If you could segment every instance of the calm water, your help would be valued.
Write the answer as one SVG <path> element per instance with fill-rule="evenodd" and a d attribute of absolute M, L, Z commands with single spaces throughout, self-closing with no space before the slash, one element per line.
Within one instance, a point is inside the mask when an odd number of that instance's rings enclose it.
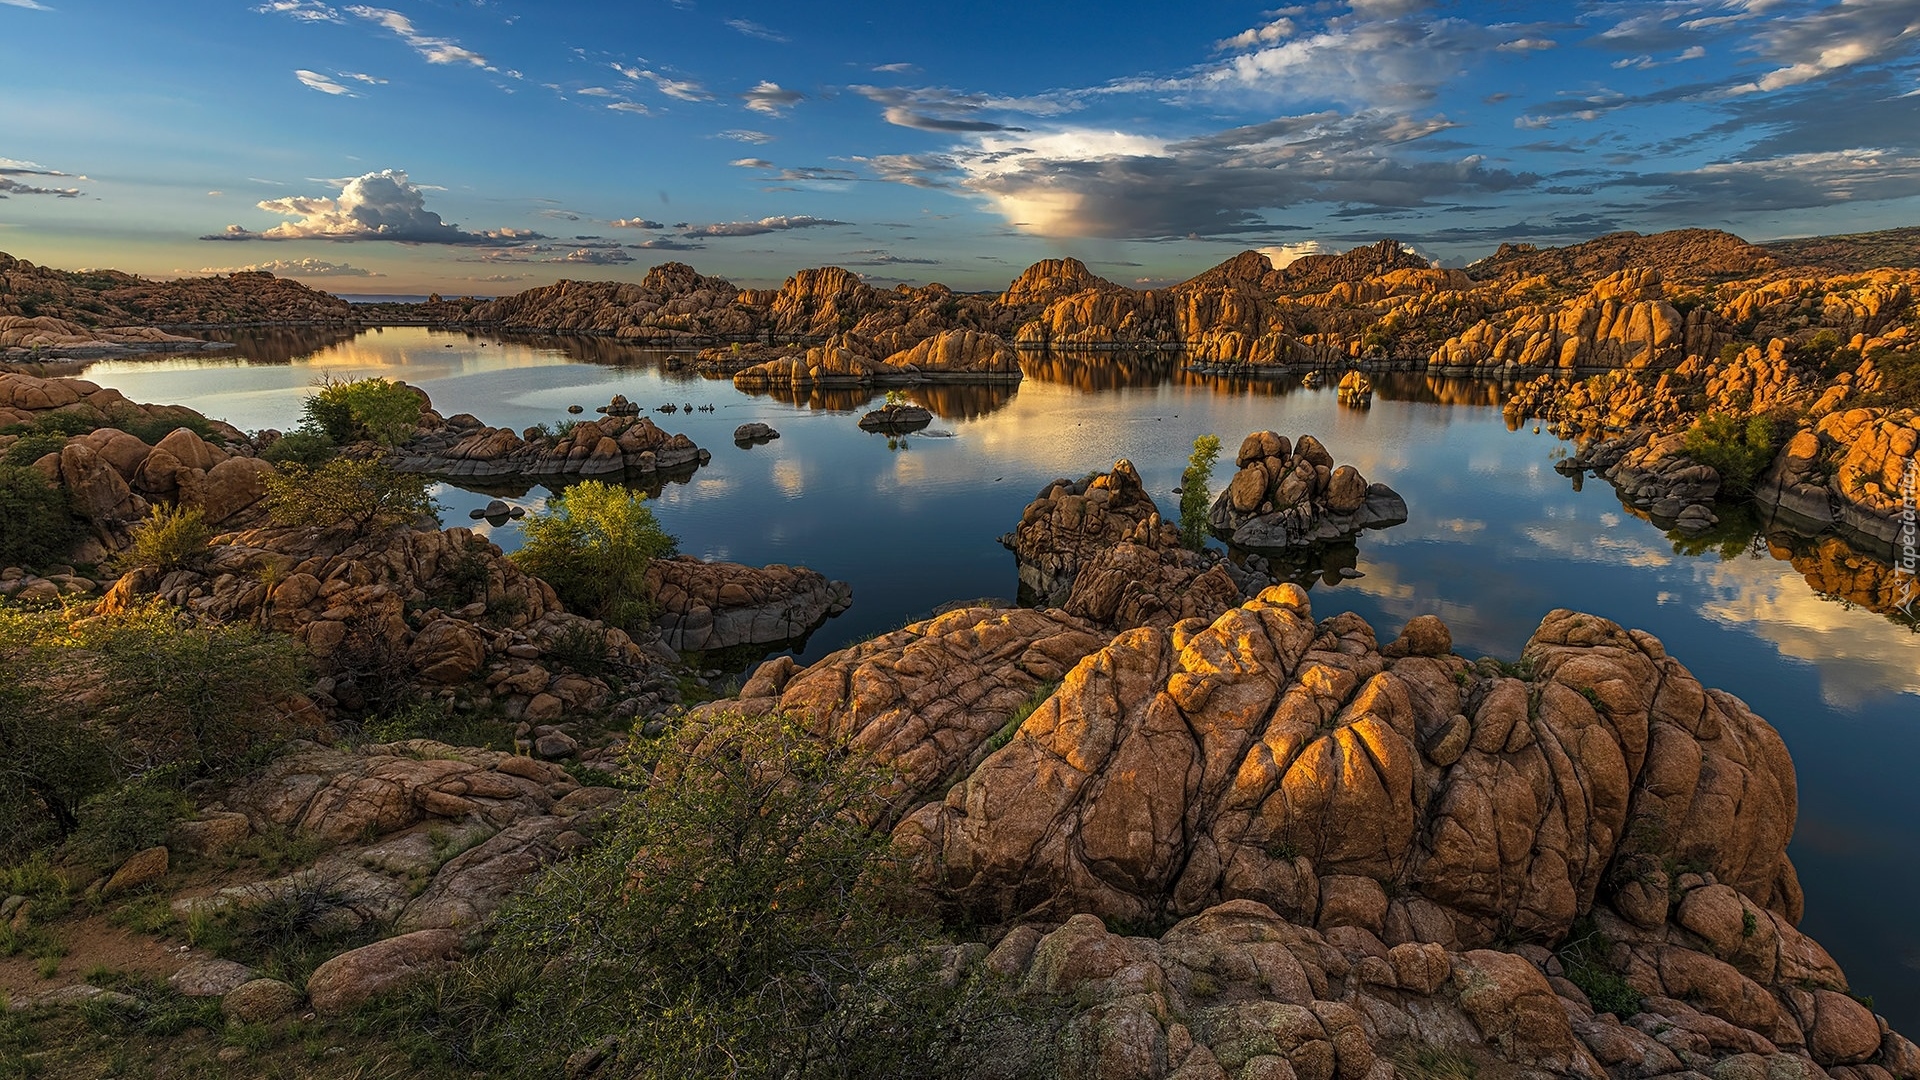
<path fill-rule="evenodd" d="M 1739 695 L 1781 730 L 1799 768 L 1800 818 L 1792 850 L 1808 896 L 1806 926 L 1898 1027 L 1920 1029 L 1920 930 L 1907 899 L 1920 893 L 1920 835 L 1910 775 L 1920 764 L 1920 635 L 1882 615 L 1812 591 L 1804 574 L 1755 545 L 1688 554 L 1658 528 L 1627 513 L 1604 482 L 1577 491 L 1550 467 L 1558 445 L 1550 436 L 1506 430 L 1492 385 L 1403 377 L 1386 386 L 1369 412 L 1337 407 L 1332 390 L 1192 379 L 1140 360 L 1034 361 L 1019 387 L 939 387 L 907 393 L 937 414 L 928 431 L 899 440 L 859 432 L 854 421 L 877 395 L 846 392 L 790 403 L 663 367 L 663 355 L 598 340 L 514 339 L 395 328 L 317 339 L 281 333 L 240 339 L 238 356 L 97 363 L 85 375 L 141 401 L 182 402 L 247 429 L 294 426 L 302 397 L 319 376 L 385 375 L 424 387 L 444 415 L 463 411 L 514 428 L 567 419 L 567 405 L 598 406 L 618 391 L 647 408 L 666 402 L 716 405 L 716 412 L 649 416 L 712 451 L 712 464 L 656 493 L 655 512 L 688 554 L 758 563 L 801 563 L 853 583 L 854 608 L 815 631 L 797 651 L 805 661 L 960 598 L 1014 595 L 1013 557 L 996 542 L 1043 484 L 1131 458 L 1167 514 L 1178 511 L 1173 487 L 1196 434 L 1219 433 L 1230 453 L 1249 430 L 1315 435 L 1370 479 L 1391 483 L 1409 502 L 1410 523 L 1360 540 L 1358 579 L 1311 589 L 1317 614 L 1356 610 L 1387 640 L 1415 614 L 1441 615 L 1462 654 L 1515 657 L 1547 610 L 1574 607 L 1654 632 L 1705 683 Z M 538 487 L 439 492 L 451 525 L 495 495 L 536 508 L 548 492 Z M 783 438 L 744 450 L 731 443 L 732 428 L 753 419 L 773 424 Z M 490 532 L 504 548 L 517 546 L 517 525 Z"/>

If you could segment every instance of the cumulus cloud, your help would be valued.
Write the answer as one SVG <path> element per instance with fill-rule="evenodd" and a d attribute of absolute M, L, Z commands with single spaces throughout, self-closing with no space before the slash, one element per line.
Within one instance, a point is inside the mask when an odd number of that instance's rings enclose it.
<path fill-rule="evenodd" d="M 297 79 L 304 85 L 312 89 L 329 95 L 340 96 L 355 96 L 351 90 L 326 75 L 306 69 L 296 69 L 294 73 Z"/>
<path fill-rule="evenodd" d="M 866 163 L 884 178 L 931 187 L 948 182 L 984 198 L 1015 230 L 1039 236 L 1149 239 L 1222 236 L 1282 229 L 1268 213 L 1310 203 L 1409 209 L 1433 205 L 1433 201 L 1506 193 L 1538 184 L 1540 176 L 1496 167 L 1480 157 L 1430 158 L 1402 152 L 1405 147 L 1453 125 L 1443 117 L 1417 118 L 1381 109 L 1348 116 L 1331 113 L 1286 118 L 1177 141 L 1147 135 L 1079 128 L 1021 135 L 991 134 L 924 163 L 898 157 Z"/>
<path fill-rule="evenodd" d="M 1920 41 L 1920 5 L 1912 0 L 1842 0 L 1836 5 L 1806 13 L 1777 13 L 1753 33 L 1762 57 L 1779 65 L 1758 79 L 1731 89 L 1738 94 L 1798 86 L 1843 68 L 1897 57 Z"/>
<path fill-rule="evenodd" d="M 660 230 L 667 227 L 662 223 L 641 217 L 633 217 L 612 220 L 609 224 L 616 228 L 626 228 L 646 230 Z"/>
<path fill-rule="evenodd" d="M 746 103 L 744 108 L 769 116 L 784 116 L 784 111 L 805 98 L 800 92 L 784 88 L 771 81 L 763 80 L 750 90 L 740 96 Z"/>
<path fill-rule="evenodd" d="M 353 4 L 345 9 L 348 13 L 383 26 L 416 51 L 431 64 L 465 64 L 485 68 L 489 67 L 486 57 L 447 38 L 431 36 L 419 32 L 407 16 L 393 10 Z"/>
<path fill-rule="evenodd" d="M 595 265 L 609 265 L 634 262 L 633 257 L 625 252 L 617 249 L 591 248 L 578 248 L 563 254 L 557 261 L 567 263 Z"/>
<path fill-rule="evenodd" d="M 383 277 L 381 273 L 339 262 L 331 262 L 311 257 L 292 260 L 278 259 L 260 263 L 229 267 L 203 267 L 196 271 L 176 270 L 175 274 L 223 275 L 241 272 L 264 272 L 293 277 Z"/>
<path fill-rule="evenodd" d="M 688 227 L 683 235 L 690 237 L 737 237 L 758 235 L 806 228 L 847 225 L 847 222 L 806 216 L 772 216 L 753 221 L 724 222 Z"/>
<path fill-rule="evenodd" d="M 1316 239 L 1299 242 L 1265 247 L 1258 249 L 1276 269 L 1284 268 L 1301 258 L 1311 255 L 1328 254 L 1330 250 Z"/>
<path fill-rule="evenodd" d="M 468 232 L 442 220 L 438 213 L 425 209 L 423 188 L 411 182 L 405 171 L 389 169 L 346 180 L 338 197 L 294 196 L 257 202 L 257 208 L 294 219 L 258 232 L 233 224 L 223 233 L 203 236 L 202 240 L 290 240 L 313 239 L 348 242 L 382 240 L 411 244 L 490 245 L 538 239 L 538 233 L 509 229 L 480 233 Z"/>
<path fill-rule="evenodd" d="M 32 162 L 0 157 L 0 198 L 16 195 L 23 196 L 41 195 L 59 198 L 76 198 L 84 193 L 79 189 L 71 187 L 51 187 L 17 179 L 17 177 L 35 177 L 77 179 L 85 180 L 85 177 L 75 177 L 71 174 L 44 167 Z"/>
<path fill-rule="evenodd" d="M 790 40 L 785 35 L 754 22 L 743 18 L 727 19 L 725 25 L 746 36 L 778 43 L 785 43 Z"/>

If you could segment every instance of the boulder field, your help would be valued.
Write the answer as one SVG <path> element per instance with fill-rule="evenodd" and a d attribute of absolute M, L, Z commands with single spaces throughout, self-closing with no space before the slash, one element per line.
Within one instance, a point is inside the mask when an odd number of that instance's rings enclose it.
<path fill-rule="evenodd" d="M 1248 434 L 1236 453 L 1237 472 L 1211 506 L 1208 522 L 1214 535 L 1241 548 L 1264 552 L 1281 552 L 1350 538 L 1369 528 L 1382 528 L 1406 522 L 1408 513 L 1405 501 L 1386 484 L 1371 483 L 1352 465 L 1336 465 L 1330 452 L 1312 435 L 1302 435 L 1296 444 L 1272 431 Z"/>
<path fill-rule="evenodd" d="M 947 966 L 984 965 L 1029 992 L 1070 993 L 1083 1010 L 1069 1027 L 1066 1076 L 1371 1078 L 1421 1074 L 1409 1053 L 1590 1080 L 1682 1075 L 1905 1080 L 1920 1074 L 1920 1053 L 1851 995 L 1839 965 L 1798 929 L 1802 897 L 1786 848 L 1797 808 L 1793 768 L 1777 732 L 1735 697 L 1702 685 L 1650 635 L 1569 610 L 1549 613 L 1515 664 L 1460 658 L 1441 620 L 1422 615 L 1384 645 L 1358 615 L 1315 620 L 1303 590 L 1280 584 L 1216 616 L 1110 632 L 1058 609 L 969 608 L 949 612 L 798 668 L 789 657 L 764 664 L 733 701 L 703 707 L 784 713 L 829 741 L 868 750 L 897 774 L 891 832 L 928 897 L 965 921 L 1008 928 L 994 946 L 956 946 Z M 1011 731 L 1016 708 L 1044 697 Z"/>

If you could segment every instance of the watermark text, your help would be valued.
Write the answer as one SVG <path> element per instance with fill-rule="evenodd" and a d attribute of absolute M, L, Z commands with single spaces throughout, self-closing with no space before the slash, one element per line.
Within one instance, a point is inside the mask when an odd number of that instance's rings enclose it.
<path fill-rule="evenodd" d="M 1920 576 L 1916 573 L 1920 558 L 1917 548 L 1920 532 L 1916 525 L 1916 487 L 1920 485 L 1920 456 L 1909 461 L 1899 489 L 1900 507 L 1899 521 L 1900 527 L 1895 539 L 1894 564 L 1896 606 L 1909 618 L 1915 617 L 1914 602 L 1920 598 Z"/>

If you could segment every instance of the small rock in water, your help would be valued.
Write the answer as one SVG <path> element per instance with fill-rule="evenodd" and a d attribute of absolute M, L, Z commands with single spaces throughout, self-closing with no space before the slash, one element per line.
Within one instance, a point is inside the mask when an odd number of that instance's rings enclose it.
<path fill-rule="evenodd" d="M 510 516 L 512 508 L 501 499 L 492 499 L 478 516 L 489 518 L 506 518 Z"/>
<path fill-rule="evenodd" d="M 570 414 L 580 414 L 584 412 L 584 407 L 577 404 L 567 406 L 567 412 Z"/>
<path fill-rule="evenodd" d="M 1338 572 L 1340 577 L 1344 579 L 1353 579 L 1366 576 L 1363 572 L 1353 567 L 1341 567 Z"/>

